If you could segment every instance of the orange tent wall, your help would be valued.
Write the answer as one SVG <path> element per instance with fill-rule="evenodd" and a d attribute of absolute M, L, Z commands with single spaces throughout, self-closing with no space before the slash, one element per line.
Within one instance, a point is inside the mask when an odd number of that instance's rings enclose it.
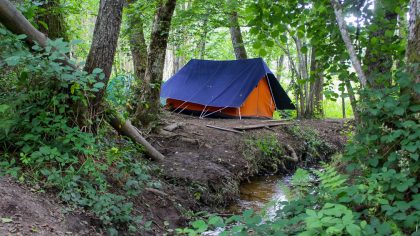
<path fill-rule="evenodd" d="M 229 107 L 222 110 L 219 112 L 227 116 L 240 117 L 259 117 L 272 118 L 275 108 L 275 104 L 272 97 L 270 88 L 266 78 L 265 77 L 260 80 L 258 84 L 249 95 L 242 105 L 238 108 L 233 108 Z M 200 112 L 206 109 L 206 114 L 220 110 L 223 107 L 215 107 L 205 106 L 200 104 L 192 103 L 174 99 L 168 98 L 166 106 L 176 110 L 180 111 L 184 109 L 187 110 L 196 111 Z"/>

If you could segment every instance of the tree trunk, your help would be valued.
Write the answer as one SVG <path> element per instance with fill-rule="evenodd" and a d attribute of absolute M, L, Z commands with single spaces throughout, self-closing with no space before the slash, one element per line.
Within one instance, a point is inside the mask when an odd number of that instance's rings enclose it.
<path fill-rule="evenodd" d="M 400 4 L 398 1 L 382 0 L 375 0 L 374 3 L 373 17 L 372 24 L 378 26 L 374 30 L 369 32 L 369 41 L 364 59 L 365 70 L 365 74 L 371 87 L 382 87 L 391 85 L 392 76 L 391 73 L 391 69 L 393 65 L 393 51 L 384 49 L 383 45 L 390 45 L 394 43 L 394 33 L 396 29 L 398 15 L 395 11 L 395 8 Z M 388 35 L 388 31 L 392 33 L 392 35 Z"/>
<path fill-rule="evenodd" d="M 62 9 L 60 5 L 60 0 L 49 0 L 47 1 L 43 1 L 37 12 L 36 20 L 39 27 L 39 31 L 45 34 L 48 38 L 52 39 L 56 39 L 61 38 L 65 41 L 69 41 L 67 33 L 67 28 Z"/>
<path fill-rule="evenodd" d="M 180 56 L 179 58 L 176 54 L 177 48 L 176 46 L 173 46 L 172 54 L 173 58 L 172 72 L 171 74 L 173 75 L 178 72 L 180 65 Z"/>
<path fill-rule="evenodd" d="M 295 41 L 298 58 L 298 64 L 299 68 L 300 80 L 305 81 L 303 87 L 299 84 L 298 80 L 300 98 L 301 110 L 300 114 L 301 118 L 307 118 L 312 114 L 308 114 L 308 95 L 309 97 L 308 88 L 308 82 L 309 78 L 307 68 L 307 63 L 305 55 L 302 52 L 302 43 L 301 39 L 295 36 L 293 36 L 294 41 Z"/>
<path fill-rule="evenodd" d="M 148 126 L 153 122 L 157 120 L 160 106 L 160 86 L 162 82 L 165 57 L 170 28 L 172 17 L 176 4 L 176 0 L 166 0 L 158 7 L 152 29 L 151 42 L 150 42 L 147 65 L 145 76 L 145 83 L 144 90 L 141 95 L 141 98 L 136 111 L 136 122 L 141 122 L 143 125 Z"/>
<path fill-rule="evenodd" d="M 420 75 L 419 71 L 420 63 L 420 0 L 411 0 L 410 3 L 409 17 L 408 28 L 409 28 L 407 45 L 406 52 L 407 63 L 409 66 L 408 72 L 414 76 L 414 83 L 419 84 L 420 82 Z M 420 95 L 414 91 L 413 86 L 412 86 L 402 93 L 411 93 L 415 104 L 420 104 Z"/>
<path fill-rule="evenodd" d="M 38 43 L 41 47 L 45 47 L 47 44 L 47 37 L 42 33 L 35 29 L 31 24 L 13 5 L 10 1 L 6 0 L 0 0 L 0 22 L 8 29 L 12 32 L 18 35 L 23 34 L 27 35 L 26 41 L 31 44 Z"/>
<path fill-rule="evenodd" d="M 124 0 L 100 0 L 99 10 L 94 29 L 91 47 L 88 55 L 84 69 L 84 70 L 91 74 L 95 68 L 101 68 L 104 74 L 104 78 L 100 81 L 106 84 L 96 92 L 94 98 L 89 101 L 89 109 L 88 113 L 93 116 L 89 119 L 96 119 L 103 111 L 102 102 L 111 73 L 119 36 Z M 97 127 L 93 127 L 95 131 Z"/>
<path fill-rule="evenodd" d="M 243 40 L 242 35 L 240 28 L 238 19 L 238 15 L 236 11 L 233 11 L 230 16 L 230 33 L 233 47 L 236 59 L 247 59 L 247 55 Z"/>
<path fill-rule="evenodd" d="M 277 62 L 277 72 L 276 70 L 277 74 L 276 72 L 277 80 L 280 81 L 281 79 L 281 75 L 284 65 L 283 67 L 284 61 L 284 57 L 285 57 L 283 53 L 278 59 Z"/>
<path fill-rule="evenodd" d="M 206 44 L 208 28 L 207 26 L 208 22 L 208 20 L 206 17 L 203 22 L 203 27 L 202 25 L 203 31 L 200 41 L 200 54 L 199 56 L 202 61 L 205 57 Z"/>
<path fill-rule="evenodd" d="M 355 120 L 357 124 L 360 123 L 360 114 L 357 107 L 357 101 L 355 96 L 354 91 L 349 80 L 346 80 L 345 83 L 346 87 L 350 100 L 351 105 Z"/>
<path fill-rule="evenodd" d="M 367 83 L 367 80 L 365 75 L 362 69 L 361 64 L 359 58 L 358 58 L 350 37 L 348 32 L 346 26 L 342 12 L 340 3 L 336 0 L 331 0 L 332 5 L 334 9 L 335 14 L 339 29 L 343 40 L 346 46 L 347 50 L 348 53 L 353 66 L 358 76 L 358 78 L 360 82 L 363 87 L 366 87 Z"/>
<path fill-rule="evenodd" d="M 143 22 L 141 18 L 137 17 L 131 16 L 128 22 L 129 32 L 129 40 L 130 48 L 132 56 L 134 70 L 136 78 L 137 83 L 139 84 L 143 83 L 147 64 L 147 54 L 148 56 L 147 47 L 145 40 L 143 28 Z"/>

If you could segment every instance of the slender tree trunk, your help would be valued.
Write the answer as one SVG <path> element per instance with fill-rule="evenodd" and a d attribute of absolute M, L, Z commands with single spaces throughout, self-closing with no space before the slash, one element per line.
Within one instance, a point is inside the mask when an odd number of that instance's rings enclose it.
<path fill-rule="evenodd" d="M 420 0 L 411 0 L 410 3 L 409 17 L 408 28 L 409 30 L 408 35 L 408 39 L 406 51 L 407 64 L 410 66 L 408 72 L 414 76 L 414 83 L 419 84 L 420 82 L 420 75 L 419 71 L 420 65 Z M 414 101 L 416 104 L 420 104 L 420 95 L 414 91 L 413 86 L 404 91 L 401 92 L 406 93 L 411 93 Z"/>
<path fill-rule="evenodd" d="M 344 93 L 341 94 L 342 106 L 342 117 L 343 119 L 346 118 L 346 114 L 345 101 Z"/>
<path fill-rule="evenodd" d="M 148 53 L 144 35 L 142 18 L 131 16 L 128 22 L 129 30 L 129 41 L 133 62 L 134 70 L 136 78 L 138 84 L 143 83 L 147 64 L 147 57 Z"/>
<path fill-rule="evenodd" d="M 352 109 L 356 123 L 360 123 L 360 114 L 357 107 L 357 102 L 354 91 L 349 80 L 346 80 L 345 83 L 347 91 L 349 96 Z"/>
<path fill-rule="evenodd" d="M 278 59 L 277 62 L 277 71 L 276 75 L 279 82 L 281 79 L 281 75 L 283 70 L 284 58 L 285 57 L 283 53 Z"/>
<path fill-rule="evenodd" d="M 208 29 L 208 25 L 207 27 L 208 22 L 207 15 L 205 19 L 204 19 L 202 28 L 203 30 L 200 41 L 200 59 L 204 60 L 203 59 L 205 58 L 206 44 Z"/>
<path fill-rule="evenodd" d="M 302 118 L 309 118 L 307 117 L 311 115 L 307 113 L 308 97 L 308 79 L 309 79 L 308 75 L 306 59 L 305 55 L 302 52 L 302 42 L 300 38 L 293 36 L 294 41 L 295 41 L 297 52 L 298 57 L 299 73 L 301 76 L 301 80 L 305 81 L 305 83 L 303 86 L 299 85 L 300 102 L 301 114 L 300 114 Z"/>
<path fill-rule="evenodd" d="M 398 14 L 395 12 L 395 8 L 401 4 L 397 1 L 383 0 L 375 0 L 374 2 L 373 19 L 372 24 L 378 26 L 373 30 L 369 32 L 369 41 L 364 59 L 365 70 L 365 74 L 371 87 L 378 87 L 389 86 L 392 80 L 391 69 L 393 65 L 393 54 L 392 50 L 384 50 L 383 45 L 391 45 L 394 41 L 393 37 L 396 30 Z M 393 35 L 388 35 L 390 31 Z"/>
<path fill-rule="evenodd" d="M 43 1 L 37 12 L 36 20 L 39 27 L 39 31 L 45 34 L 48 38 L 52 39 L 56 39 L 61 38 L 65 41 L 69 41 L 67 33 L 67 27 L 64 16 L 62 6 L 61 8 L 60 0 L 49 0 L 47 1 Z"/>
<path fill-rule="evenodd" d="M 148 126 L 153 122 L 157 120 L 160 106 L 160 87 L 163 77 L 164 62 L 172 17 L 176 4 L 176 0 L 166 0 L 158 7 L 152 29 L 151 42 L 150 42 L 147 65 L 145 76 L 145 82 L 144 91 L 142 92 L 140 101 L 138 104 L 136 112 L 136 122 L 141 122 L 143 125 Z"/>
<path fill-rule="evenodd" d="M 353 66 L 358 76 L 358 78 L 360 82 L 363 87 L 366 87 L 367 83 L 367 81 L 365 73 L 363 72 L 361 64 L 359 58 L 358 58 L 350 37 L 348 32 L 346 26 L 342 12 L 340 3 L 336 0 L 331 0 L 332 5 L 334 9 L 335 14 L 339 29 L 343 40 L 345 44 Z"/>
<path fill-rule="evenodd" d="M 172 54 L 173 58 L 172 73 L 170 74 L 174 75 L 179 70 L 180 64 L 180 57 L 176 55 L 177 47 L 175 46 L 173 46 Z"/>
<path fill-rule="evenodd" d="M 91 47 L 88 55 L 84 69 L 84 70 L 91 74 L 95 68 L 101 68 L 105 76 L 101 81 L 106 84 L 96 92 L 94 98 L 89 101 L 89 107 L 91 111 L 88 112 L 93 116 L 90 118 L 95 118 L 103 112 L 102 102 L 111 73 L 119 36 L 124 0 L 101 0 L 94 30 Z"/>
<path fill-rule="evenodd" d="M 236 11 L 233 11 L 230 16 L 230 33 L 233 47 L 236 58 L 237 59 L 247 59 L 247 55 L 243 40 L 242 35 L 240 28 L 238 19 L 238 15 Z"/>

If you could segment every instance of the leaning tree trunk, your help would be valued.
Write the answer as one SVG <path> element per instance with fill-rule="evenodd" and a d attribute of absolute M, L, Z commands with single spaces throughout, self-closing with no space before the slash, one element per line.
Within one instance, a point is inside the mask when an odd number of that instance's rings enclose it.
<path fill-rule="evenodd" d="M 91 74 L 95 68 L 101 68 L 105 76 L 102 81 L 105 85 L 96 92 L 94 98 L 89 101 L 89 112 L 87 112 L 93 116 L 89 119 L 96 119 L 103 111 L 102 102 L 111 73 L 115 54 L 117 46 L 121 23 L 124 0 L 101 0 L 94 30 L 91 47 L 88 55 L 84 69 L 84 70 Z"/>
<path fill-rule="evenodd" d="M 359 58 L 358 58 L 350 37 L 348 32 L 346 26 L 342 12 L 341 8 L 341 4 L 336 0 L 331 0 L 331 4 L 332 4 L 340 32 L 348 53 L 354 69 L 362 86 L 366 88 L 367 82 L 366 76 L 362 68 Z"/>
<path fill-rule="evenodd" d="M 148 127 L 152 122 L 157 121 L 160 107 L 160 86 L 162 82 L 165 57 L 171 22 L 176 4 L 176 0 L 166 0 L 161 4 L 156 13 L 152 29 L 151 39 L 148 56 L 147 66 L 145 76 L 145 82 L 144 91 L 142 91 L 141 97 L 136 110 L 135 121 L 139 122 Z"/>
<path fill-rule="evenodd" d="M 65 41 L 69 41 L 67 31 L 67 27 L 64 16 L 62 6 L 61 8 L 60 0 L 47 0 L 49 1 L 44 1 L 37 11 L 36 21 L 39 27 L 39 31 L 45 34 L 48 38 L 53 39 L 61 38 Z"/>
<path fill-rule="evenodd" d="M 247 59 L 247 55 L 243 40 L 242 35 L 239 24 L 237 12 L 233 11 L 235 12 L 232 12 L 230 18 L 231 24 L 230 29 L 230 33 L 236 59 Z"/>
<path fill-rule="evenodd" d="M 237 0 L 228 0 L 227 3 L 231 5 L 233 10 L 230 14 L 229 18 L 230 24 L 229 26 L 231 38 L 232 43 L 236 59 L 247 59 L 247 55 L 243 40 L 241 31 L 238 19 L 238 15 L 236 10 L 237 4 Z"/>

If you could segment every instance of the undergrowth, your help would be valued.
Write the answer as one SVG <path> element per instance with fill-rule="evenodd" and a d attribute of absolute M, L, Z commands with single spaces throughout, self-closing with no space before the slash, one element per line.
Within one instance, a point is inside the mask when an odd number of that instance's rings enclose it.
<path fill-rule="evenodd" d="M 243 150 L 244 156 L 252 163 L 256 170 L 255 172 L 259 174 L 263 174 L 278 173 L 279 167 L 283 162 L 282 157 L 284 155 L 284 151 L 275 135 L 271 135 L 269 136 L 254 137 L 252 136 L 245 139 L 245 147 Z"/>
<path fill-rule="evenodd" d="M 0 82 L 2 86 L 0 90 L 0 143 L 1 147 L 0 174 L 13 176 L 21 181 L 39 185 L 45 189 L 56 190 L 63 201 L 74 207 L 83 207 L 93 212 L 109 230 L 109 234 L 115 234 L 120 228 L 129 233 L 144 229 L 145 222 L 140 217 L 133 214 L 133 205 L 130 198 L 139 194 L 143 187 L 148 184 L 154 184 L 156 188 L 160 184 L 151 181 L 148 168 L 140 160 L 143 152 L 141 148 L 128 141 L 111 142 L 105 137 L 106 130 L 96 135 L 82 131 L 76 124 L 77 115 L 72 108 L 71 104 L 87 102 L 87 98 L 92 91 L 96 91 L 104 86 L 102 70 L 96 68 L 91 75 L 59 63 L 69 51 L 68 45 L 61 40 L 49 41 L 48 46 L 44 49 L 36 45 L 29 51 L 26 44 L 22 41 L 26 36 L 15 36 L 0 27 Z"/>

